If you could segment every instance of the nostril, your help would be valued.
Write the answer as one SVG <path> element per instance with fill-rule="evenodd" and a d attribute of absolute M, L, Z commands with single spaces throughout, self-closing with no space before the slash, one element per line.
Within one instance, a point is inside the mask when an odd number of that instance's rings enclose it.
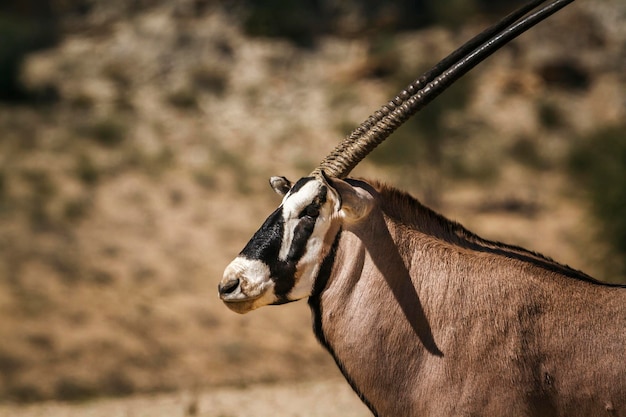
<path fill-rule="evenodd" d="M 232 293 L 236 288 L 238 288 L 240 281 L 238 278 L 232 278 L 224 283 L 220 283 L 218 286 L 218 291 L 220 295 L 224 295 Z"/>

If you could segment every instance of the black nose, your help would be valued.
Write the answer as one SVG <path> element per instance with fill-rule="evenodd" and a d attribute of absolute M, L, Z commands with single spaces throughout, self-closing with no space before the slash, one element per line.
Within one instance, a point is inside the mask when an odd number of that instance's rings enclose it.
<path fill-rule="evenodd" d="M 220 295 L 224 295 L 232 293 L 236 288 L 238 288 L 240 281 L 238 278 L 233 278 L 224 283 L 220 283 L 218 286 L 218 291 Z"/>

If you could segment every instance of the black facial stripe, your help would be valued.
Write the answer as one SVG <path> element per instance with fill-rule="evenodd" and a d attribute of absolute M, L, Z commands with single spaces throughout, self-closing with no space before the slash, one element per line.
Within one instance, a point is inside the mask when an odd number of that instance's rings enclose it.
<path fill-rule="evenodd" d="M 272 259 L 278 259 L 278 257 L 283 237 L 284 225 L 284 221 L 282 213 L 282 207 L 278 207 L 266 220 L 261 227 L 253 236 L 241 252 L 240 255 L 246 258 L 266 262 Z"/>
<path fill-rule="evenodd" d="M 272 280 L 274 280 L 274 292 L 278 299 L 284 303 L 288 301 L 287 296 L 295 285 L 296 263 L 277 260 L 268 265 L 269 266 Z"/>
<path fill-rule="evenodd" d="M 266 220 L 261 227 L 253 236 L 244 249 L 240 252 L 240 256 L 254 260 L 259 260 L 269 266 L 271 277 L 275 282 L 275 293 L 280 298 L 284 298 L 291 290 L 295 284 L 295 278 L 296 264 L 291 262 L 279 261 L 279 255 L 284 233 L 284 227 L 283 208 L 279 206 Z"/>
<path fill-rule="evenodd" d="M 287 302 L 287 296 L 291 291 L 295 285 L 295 276 L 297 264 L 306 251 L 306 246 L 315 226 L 316 218 L 304 217 L 299 221 L 294 230 L 293 237 L 286 259 L 284 261 L 278 260 L 273 264 L 269 265 L 272 277 L 275 281 L 275 294 L 281 303 Z"/>
<path fill-rule="evenodd" d="M 321 206 L 326 202 L 327 198 L 328 191 L 328 187 L 324 186 L 320 189 L 320 192 L 317 198 L 319 206 Z"/>
<path fill-rule="evenodd" d="M 314 230 L 316 218 L 307 217 L 303 217 L 298 223 L 295 228 L 293 237 L 286 261 L 288 262 L 292 261 L 297 263 L 301 259 L 305 252 L 307 243 Z"/>
<path fill-rule="evenodd" d="M 270 215 L 241 252 L 240 256 L 250 259 L 259 260 L 266 264 L 270 270 L 271 278 L 274 282 L 274 292 L 278 299 L 277 303 L 288 302 L 287 296 L 292 290 L 295 285 L 295 276 L 297 264 L 306 252 L 306 246 L 314 230 L 317 218 L 300 214 L 300 219 L 293 230 L 293 237 L 285 260 L 280 260 L 279 255 L 283 240 L 285 223 L 283 212 L 283 207 L 280 207 Z M 328 191 L 327 187 L 322 187 L 318 195 L 311 204 L 318 208 L 326 202 Z M 314 178 L 303 178 L 292 187 L 291 192 L 296 192 Z"/>
<path fill-rule="evenodd" d="M 294 229 L 292 241 L 286 259 L 287 262 L 297 263 L 306 252 L 306 245 L 314 230 L 317 218 L 315 217 L 310 217 L 302 214 L 306 214 L 306 207 L 300 216 L 300 220 Z M 323 186 L 319 194 L 310 205 L 318 209 L 326 202 L 327 194 L 327 187 Z"/>

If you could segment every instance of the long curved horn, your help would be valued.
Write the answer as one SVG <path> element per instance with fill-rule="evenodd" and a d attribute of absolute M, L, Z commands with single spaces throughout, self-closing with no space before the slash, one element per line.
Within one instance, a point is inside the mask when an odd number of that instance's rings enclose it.
<path fill-rule="evenodd" d="M 546 0 L 534 0 L 510 14 L 497 23 L 476 36 L 442 60 L 432 68 L 414 81 L 393 99 L 374 113 L 339 144 L 320 164 L 310 175 L 318 176 L 322 170 L 329 176 L 339 178 L 346 177 L 357 164 L 401 125 L 466 73 L 501 47 L 524 32 L 575 0 L 556 0 L 522 19 L 526 15 Z"/>

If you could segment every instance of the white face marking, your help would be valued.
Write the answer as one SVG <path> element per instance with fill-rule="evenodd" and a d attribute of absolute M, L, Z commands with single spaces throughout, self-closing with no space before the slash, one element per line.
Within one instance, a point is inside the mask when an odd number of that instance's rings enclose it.
<path fill-rule="evenodd" d="M 270 288 L 274 286 L 273 282 L 270 278 L 270 270 L 266 264 L 258 260 L 252 260 L 241 257 L 238 257 L 230 263 L 225 270 L 222 281 L 227 282 L 233 279 L 239 279 L 240 283 L 239 287 L 232 292 L 223 296 L 223 300 L 229 302 L 236 302 L 249 300 L 258 298 L 267 293 Z M 273 291 L 268 292 L 273 296 Z"/>
<path fill-rule="evenodd" d="M 294 287 L 289 294 L 289 300 L 298 300 L 302 298 L 307 297 L 311 294 L 314 282 L 318 275 L 322 263 L 330 248 L 331 242 L 325 240 L 332 223 L 334 205 L 332 199 L 331 193 L 327 193 L 327 202 L 320 207 L 320 213 L 314 231 L 308 239 L 305 252 L 303 256 L 299 261 L 297 266 L 298 276 Z M 313 199 L 309 194 L 309 199 L 299 207 L 298 213 L 306 207 Z M 317 196 L 322 185 L 316 181 L 317 186 L 317 190 L 313 196 Z"/>
<path fill-rule="evenodd" d="M 334 240 L 334 235 L 328 232 L 335 223 L 337 206 L 339 201 L 333 189 L 329 187 L 326 197 L 327 201 L 319 207 L 319 213 L 311 217 L 302 215 L 303 211 L 324 192 L 325 183 L 318 180 L 309 180 L 296 191 L 285 195 L 278 214 L 282 217 L 283 234 L 278 253 L 272 251 L 270 246 L 265 246 L 265 250 L 255 251 L 254 240 L 249 241 L 252 246 L 229 264 L 226 269 L 220 285 L 220 296 L 229 308 L 242 314 L 265 305 L 297 300 L 310 296 L 322 263 Z M 268 223 L 259 231 L 276 229 L 276 223 Z M 264 246 L 268 243 L 261 234 L 259 240 Z M 272 277 L 272 271 L 280 275 Z M 295 251 L 290 253 L 294 246 Z"/>
<path fill-rule="evenodd" d="M 286 260 L 288 254 L 292 243 L 294 230 L 299 220 L 298 215 L 319 195 L 322 184 L 318 181 L 313 180 L 307 183 L 294 194 L 289 193 L 284 197 L 283 202 L 284 233 L 279 255 L 279 260 Z"/>

